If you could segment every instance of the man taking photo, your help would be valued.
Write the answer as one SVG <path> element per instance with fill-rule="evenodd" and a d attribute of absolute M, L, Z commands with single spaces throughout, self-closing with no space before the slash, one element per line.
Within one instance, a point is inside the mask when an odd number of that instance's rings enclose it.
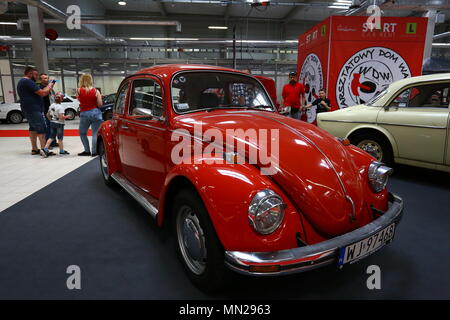
<path fill-rule="evenodd" d="M 37 139 L 39 138 L 41 148 L 44 148 L 46 141 L 45 142 L 46 125 L 43 112 L 43 102 L 42 98 L 48 95 L 53 87 L 54 83 L 51 83 L 42 89 L 36 84 L 39 75 L 37 70 L 32 67 L 26 67 L 24 73 L 24 77 L 20 79 L 17 85 L 17 90 L 20 100 L 20 105 L 22 112 L 27 119 L 29 124 L 29 135 L 32 147 L 31 155 L 39 155 L 40 151 L 37 147 Z"/>

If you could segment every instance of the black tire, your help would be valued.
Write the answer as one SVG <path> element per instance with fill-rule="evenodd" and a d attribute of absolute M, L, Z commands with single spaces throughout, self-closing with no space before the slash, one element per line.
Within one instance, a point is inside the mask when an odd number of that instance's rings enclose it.
<path fill-rule="evenodd" d="M 70 117 L 66 120 L 70 120 L 70 121 L 75 119 L 76 115 L 76 111 L 73 109 L 66 109 L 65 111 L 65 115 Z"/>
<path fill-rule="evenodd" d="M 358 133 L 351 137 L 350 138 L 351 143 L 356 146 L 367 152 L 373 156 L 378 160 L 390 166 L 394 164 L 393 160 L 393 156 L 392 147 L 388 139 L 384 135 L 377 133 L 371 132 L 369 133 Z"/>
<path fill-rule="evenodd" d="M 108 110 L 103 114 L 103 118 L 106 122 L 106 120 L 111 120 L 113 115 L 113 114 L 112 110 Z"/>
<path fill-rule="evenodd" d="M 20 111 L 11 111 L 7 116 L 7 121 L 14 124 L 18 124 L 22 123 L 24 117 Z"/>
<path fill-rule="evenodd" d="M 172 215 L 178 256 L 183 265 L 188 276 L 195 286 L 204 291 L 210 293 L 216 292 L 224 288 L 231 271 L 225 267 L 224 258 L 224 250 L 217 236 L 207 211 L 201 199 L 194 189 L 187 188 L 181 190 L 175 197 Z M 196 270 L 192 263 L 195 258 L 189 253 L 184 236 L 186 232 L 182 234 L 183 226 L 186 228 L 192 224 L 197 225 L 195 230 L 203 232 L 200 237 L 193 239 L 203 239 L 203 243 L 206 250 L 200 250 L 199 255 L 206 257 L 195 261 L 199 261 L 200 268 Z M 202 244 L 202 240 L 197 241 Z M 188 219 L 183 218 L 187 215 Z M 190 230 L 194 230 L 191 226 Z M 195 247 L 192 251 L 191 252 L 195 251 Z"/>
<path fill-rule="evenodd" d="M 103 141 L 99 141 L 97 148 L 97 150 L 100 166 L 101 173 L 104 181 L 106 185 L 111 187 L 116 185 L 115 180 L 109 175 L 108 170 L 108 163 L 107 154 L 106 154 L 104 145 Z"/>

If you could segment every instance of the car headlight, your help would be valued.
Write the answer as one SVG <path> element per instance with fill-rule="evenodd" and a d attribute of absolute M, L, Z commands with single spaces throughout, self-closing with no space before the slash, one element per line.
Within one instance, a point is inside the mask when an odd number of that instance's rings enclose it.
<path fill-rule="evenodd" d="M 375 161 L 370 164 L 368 171 L 368 177 L 370 186 L 372 190 L 376 193 L 382 192 L 381 191 L 385 188 L 388 181 L 388 177 L 392 174 L 393 170 L 392 168 L 385 166 L 383 163 Z"/>
<path fill-rule="evenodd" d="M 284 216 L 284 210 L 286 206 L 281 197 L 272 190 L 267 189 L 258 192 L 253 198 L 249 206 L 248 214 L 249 222 L 256 232 L 265 235 L 272 233 L 280 226 Z"/>

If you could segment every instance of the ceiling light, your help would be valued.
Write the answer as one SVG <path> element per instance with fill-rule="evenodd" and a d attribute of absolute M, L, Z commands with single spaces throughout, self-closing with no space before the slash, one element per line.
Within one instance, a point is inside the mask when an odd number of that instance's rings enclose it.
<path fill-rule="evenodd" d="M 17 23 L 15 22 L 0 22 L 0 25 L 17 25 Z"/>
<path fill-rule="evenodd" d="M 142 38 L 132 37 L 128 39 L 130 40 L 134 40 L 149 41 L 196 41 L 200 39 L 196 38 Z"/>
<path fill-rule="evenodd" d="M 118 4 L 119 5 L 123 6 L 127 5 L 127 2 L 123 1 L 119 1 Z"/>
<path fill-rule="evenodd" d="M 209 29 L 225 30 L 226 30 L 229 28 L 225 26 L 208 26 Z"/>

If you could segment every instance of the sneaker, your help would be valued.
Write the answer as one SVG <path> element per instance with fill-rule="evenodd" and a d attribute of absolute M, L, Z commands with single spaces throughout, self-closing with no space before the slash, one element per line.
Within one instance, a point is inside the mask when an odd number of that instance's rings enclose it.
<path fill-rule="evenodd" d="M 69 155 L 70 153 L 65 150 L 61 151 L 58 153 L 61 155 Z"/>
<path fill-rule="evenodd" d="M 43 158 L 47 158 L 49 156 L 49 152 L 43 149 L 40 149 L 40 154 Z"/>
<path fill-rule="evenodd" d="M 78 153 L 78 156 L 91 156 L 91 153 L 89 152 L 84 151 L 80 153 Z"/>
<path fill-rule="evenodd" d="M 31 153 L 33 155 L 40 155 L 40 150 L 38 149 L 36 150 L 32 150 Z"/>
<path fill-rule="evenodd" d="M 96 157 L 98 154 L 97 153 L 93 153 L 92 156 L 92 157 Z"/>

